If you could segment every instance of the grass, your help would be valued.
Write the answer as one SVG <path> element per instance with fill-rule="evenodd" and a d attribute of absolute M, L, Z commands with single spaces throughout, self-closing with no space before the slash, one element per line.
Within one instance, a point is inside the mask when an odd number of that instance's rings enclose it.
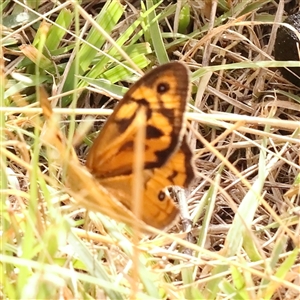
<path fill-rule="evenodd" d="M 0 84 L 1 114 L 1 235 L 1 299 L 60 299 L 298 299 L 299 293 L 299 106 L 298 88 L 283 79 L 277 67 L 299 66 L 299 62 L 276 62 L 272 55 L 274 35 L 285 11 L 291 13 L 295 7 L 272 1 L 219 1 L 218 5 L 199 7 L 200 1 L 186 1 L 175 3 L 168 1 L 148 1 L 125 6 L 118 1 L 49 2 L 29 1 L 25 4 L 16 0 L 3 2 L 0 6 L 2 39 Z M 151 228 L 152 235 L 137 235 L 136 226 L 128 226 L 113 219 L 123 217 L 130 221 L 130 215 L 118 216 L 110 207 L 115 205 L 116 212 L 119 204 L 99 202 L 101 190 L 91 190 L 88 200 L 74 201 L 81 185 L 93 186 L 93 179 L 83 172 L 78 160 L 83 161 L 95 135 L 90 129 L 96 116 L 104 120 L 116 103 L 110 99 L 119 99 L 147 68 L 164 63 L 169 60 L 183 60 L 191 69 L 192 89 L 189 112 L 190 144 L 194 146 L 198 176 L 187 194 L 187 201 L 183 203 L 184 215 L 192 221 L 189 229 L 179 221 L 166 233 Z M 39 102 L 44 96 L 41 85 L 47 90 L 53 111 L 49 115 L 51 126 L 45 124 L 45 116 L 39 107 Z M 73 166 L 75 187 L 70 191 L 64 182 L 66 165 Z M 61 147 L 57 134 L 67 136 L 68 148 L 62 148 L 63 157 L 59 157 L 49 144 Z M 106 214 L 93 212 L 98 205 Z M 70 149 L 76 143 L 76 156 Z M 96 120 L 93 132 L 100 129 Z"/>

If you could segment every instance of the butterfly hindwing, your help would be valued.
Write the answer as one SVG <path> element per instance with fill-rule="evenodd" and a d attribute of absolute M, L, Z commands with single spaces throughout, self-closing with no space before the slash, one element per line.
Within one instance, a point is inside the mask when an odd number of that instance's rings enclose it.
<path fill-rule="evenodd" d="M 171 157 L 163 167 L 150 170 L 144 170 L 143 177 L 144 190 L 142 199 L 141 212 L 141 218 L 146 223 L 157 228 L 163 229 L 174 221 L 179 211 L 177 207 L 165 191 L 165 188 L 174 185 L 185 187 L 187 187 L 193 179 L 195 175 L 192 159 L 192 154 L 184 136 L 180 149 L 175 153 Z M 117 176 L 100 180 L 100 184 L 107 188 L 110 193 L 120 200 L 120 202 L 130 210 L 132 210 L 134 205 L 131 194 L 135 179 L 133 174 L 125 176 Z"/>
<path fill-rule="evenodd" d="M 162 229 L 168 226 L 175 221 L 179 211 L 173 201 L 165 191 L 165 188 L 175 185 L 187 188 L 195 176 L 195 172 L 194 163 L 192 159 L 192 153 L 184 136 L 180 149 L 172 155 L 168 162 L 163 167 L 154 169 L 152 175 L 146 183 L 145 187 L 142 207 L 143 209 L 143 221 L 148 224 L 152 222 L 152 226 Z"/>

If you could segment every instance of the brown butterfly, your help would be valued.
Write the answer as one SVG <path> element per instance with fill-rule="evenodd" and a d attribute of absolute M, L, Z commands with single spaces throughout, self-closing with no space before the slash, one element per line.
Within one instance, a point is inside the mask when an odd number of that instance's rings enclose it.
<path fill-rule="evenodd" d="M 187 102 L 190 92 L 189 70 L 181 63 L 175 61 L 156 68 L 152 70 L 135 83 L 124 96 L 108 119 L 92 146 L 87 157 L 86 166 L 97 181 L 113 196 L 131 211 L 133 207 L 132 198 L 132 189 L 134 184 L 133 165 L 135 158 L 134 145 L 139 126 L 137 116 L 140 111 L 145 112 L 146 119 L 145 130 L 146 130 L 143 175 L 142 181 L 143 185 L 143 190 L 141 218 L 146 224 L 162 229 L 171 224 L 178 214 L 179 210 L 172 200 L 165 192 L 166 187 L 174 185 L 187 187 L 196 175 L 191 151 L 186 141 L 185 134 L 185 114 Z"/>

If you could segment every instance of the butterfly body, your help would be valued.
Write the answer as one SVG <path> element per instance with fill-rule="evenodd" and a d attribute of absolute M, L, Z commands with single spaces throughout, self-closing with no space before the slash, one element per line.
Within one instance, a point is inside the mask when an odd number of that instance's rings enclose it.
<path fill-rule="evenodd" d="M 143 191 L 141 216 L 144 222 L 158 228 L 163 228 L 169 225 L 178 215 L 178 209 L 169 196 L 163 191 L 167 186 L 174 185 L 187 187 L 195 175 L 192 154 L 184 136 L 185 130 L 185 120 L 184 115 L 190 90 L 188 70 L 183 64 L 176 62 L 166 64 L 151 71 L 134 84 L 124 96 L 115 109 L 100 132 L 91 148 L 87 158 L 86 166 L 95 178 L 128 209 L 132 210 L 132 190 L 135 183 L 133 168 L 135 157 L 134 147 L 138 130 L 141 125 L 137 115 L 141 110 L 145 115 L 145 126 L 144 162 L 142 175 Z"/>

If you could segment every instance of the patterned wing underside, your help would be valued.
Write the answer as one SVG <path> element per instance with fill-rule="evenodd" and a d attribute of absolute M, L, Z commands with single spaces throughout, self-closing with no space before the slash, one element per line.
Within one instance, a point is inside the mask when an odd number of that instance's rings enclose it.
<path fill-rule="evenodd" d="M 191 162 L 192 158 L 192 153 L 187 144 L 185 138 L 184 138 L 180 148 L 163 167 L 144 171 L 144 190 L 141 208 L 144 210 L 140 213 L 144 222 L 154 227 L 162 229 L 173 222 L 178 214 L 179 210 L 172 200 L 163 190 L 169 186 L 175 185 L 183 187 L 187 187 L 194 177 L 195 173 L 193 165 Z M 132 187 L 135 182 L 133 174 L 129 176 L 119 176 L 112 178 L 100 180 L 100 183 L 125 206 L 132 211 L 133 204 L 132 193 Z"/>
<path fill-rule="evenodd" d="M 92 174 L 99 178 L 104 178 L 131 174 L 134 157 L 134 153 L 133 148 L 137 130 L 142 125 L 137 123 L 136 116 L 138 109 L 143 106 L 145 108 L 147 121 L 145 125 L 146 129 L 145 154 L 145 169 L 150 169 L 157 168 L 163 165 L 176 150 L 181 139 L 184 128 L 184 116 L 189 90 L 188 73 L 186 68 L 181 63 L 171 63 L 172 69 L 168 64 L 152 71 L 146 75 L 135 84 L 131 88 L 118 105 L 99 134 L 90 150 L 86 164 Z"/>

